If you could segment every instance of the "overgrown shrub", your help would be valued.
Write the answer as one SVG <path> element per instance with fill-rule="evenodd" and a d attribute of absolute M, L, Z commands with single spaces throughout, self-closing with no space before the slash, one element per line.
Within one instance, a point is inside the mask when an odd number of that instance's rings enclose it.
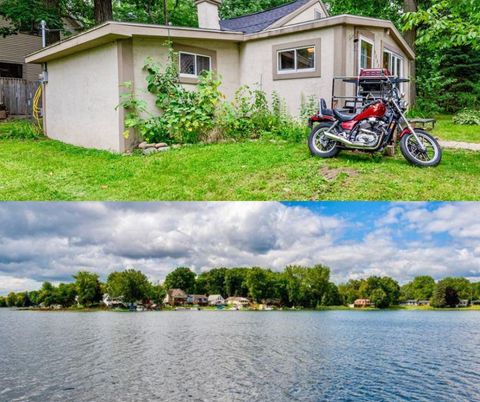
<path fill-rule="evenodd" d="M 0 123 L 0 138 L 27 140 L 37 139 L 42 136 L 42 132 L 35 124 L 28 120 L 14 120 L 9 122 Z"/>
<path fill-rule="evenodd" d="M 170 48 L 168 65 L 164 68 L 148 58 L 144 68 L 147 73 L 147 91 L 155 97 L 155 103 L 158 113 L 148 112 L 146 102 L 137 98 L 131 83 L 124 83 L 127 91 L 122 97 L 121 105 L 126 111 L 125 126 L 136 130 L 146 142 L 187 143 L 195 143 L 201 141 L 215 141 L 221 139 L 239 139 L 269 137 L 298 141 L 306 136 L 305 124 L 296 121 L 287 114 L 285 104 L 276 93 L 272 93 L 272 100 L 270 104 L 266 94 L 262 89 L 243 86 L 237 91 L 233 100 L 228 102 L 220 91 L 221 79 L 211 72 L 204 72 L 199 78 L 199 82 L 195 91 L 186 90 L 179 82 L 177 55 Z M 302 109 L 308 107 L 302 104 Z M 310 99 L 308 105 L 313 104 Z"/>
<path fill-rule="evenodd" d="M 464 125 L 480 125 L 480 110 L 479 110 L 466 109 L 456 114 L 453 118 L 453 120 L 455 124 Z"/>

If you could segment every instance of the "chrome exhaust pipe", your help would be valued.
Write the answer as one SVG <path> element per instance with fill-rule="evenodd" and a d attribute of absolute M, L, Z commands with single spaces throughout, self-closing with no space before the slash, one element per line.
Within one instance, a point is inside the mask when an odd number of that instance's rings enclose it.
<path fill-rule="evenodd" d="M 329 139 L 339 142 L 349 147 L 357 149 L 368 149 L 373 150 L 377 149 L 384 137 L 384 135 L 382 135 L 374 146 L 366 146 L 356 143 L 354 143 L 343 137 L 326 131 L 323 135 Z"/>
<path fill-rule="evenodd" d="M 336 135 L 327 131 L 327 132 L 324 133 L 325 137 L 326 137 L 332 140 L 343 143 L 344 144 L 350 146 L 354 146 L 354 143 L 341 136 Z"/>

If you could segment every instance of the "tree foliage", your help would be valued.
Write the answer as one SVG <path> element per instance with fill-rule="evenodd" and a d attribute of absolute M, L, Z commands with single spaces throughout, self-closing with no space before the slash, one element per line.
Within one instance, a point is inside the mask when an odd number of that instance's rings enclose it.
<path fill-rule="evenodd" d="M 109 295 L 113 297 L 121 297 L 126 303 L 133 303 L 140 301 L 147 300 L 151 294 L 151 284 L 146 276 L 142 272 L 132 269 L 128 269 L 121 272 L 114 272 L 109 275 L 107 281 L 107 287 Z"/>
<path fill-rule="evenodd" d="M 428 300 L 432 297 L 435 286 L 435 280 L 430 276 L 417 276 L 413 280 L 402 286 L 401 291 L 401 296 L 403 300 Z"/>
<path fill-rule="evenodd" d="M 187 293 L 193 293 L 195 290 L 195 286 L 196 274 L 186 267 L 179 267 L 167 275 L 164 285 L 166 289 L 180 289 Z"/>
<path fill-rule="evenodd" d="M 101 284 L 100 283 L 99 276 L 96 274 L 82 271 L 74 275 L 76 289 L 78 296 L 78 303 L 85 306 L 90 306 L 96 304 L 100 302 L 102 298 Z"/>

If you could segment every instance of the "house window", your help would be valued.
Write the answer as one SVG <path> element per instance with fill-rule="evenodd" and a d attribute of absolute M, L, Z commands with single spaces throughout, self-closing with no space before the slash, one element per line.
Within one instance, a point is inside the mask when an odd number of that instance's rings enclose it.
<path fill-rule="evenodd" d="M 211 71 L 211 57 L 197 54 L 184 52 L 180 52 L 179 56 L 180 70 L 180 75 L 186 77 L 190 77 L 195 78 L 199 76 L 206 71 Z"/>
<path fill-rule="evenodd" d="M 373 42 L 365 38 L 361 37 L 359 41 L 359 70 L 364 69 L 369 69 L 373 68 L 373 53 L 374 47 Z"/>
<path fill-rule="evenodd" d="M 304 72 L 315 71 L 315 58 L 316 50 L 315 46 L 305 47 L 278 51 L 278 68 L 277 70 L 279 74 L 283 74 Z"/>
<path fill-rule="evenodd" d="M 23 69 L 21 64 L 4 63 L 0 63 L 0 77 L 7 78 L 23 78 Z"/>
<path fill-rule="evenodd" d="M 383 68 L 384 68 L 388 69 L 391 75 L 401 77 L 403 74 L 403 58 L 396 54 L 388 50 L 384 50 L 383 57 Z"/>

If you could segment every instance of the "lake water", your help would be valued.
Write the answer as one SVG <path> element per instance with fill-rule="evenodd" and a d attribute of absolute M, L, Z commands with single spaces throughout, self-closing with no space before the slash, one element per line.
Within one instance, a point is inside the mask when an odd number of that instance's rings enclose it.
<path fill-rule="evenodd" d="M 220 312 L 100 313 L 23 312 L 1 309 L 0 314 L 0 401 L 150 401 L 281 401 L 360 400 L 393 401 L 397 400 L 480 401 L 480 312 L 436 312 L 414 311 L 365 312 L 349 311 L 314 312 Z"/>

